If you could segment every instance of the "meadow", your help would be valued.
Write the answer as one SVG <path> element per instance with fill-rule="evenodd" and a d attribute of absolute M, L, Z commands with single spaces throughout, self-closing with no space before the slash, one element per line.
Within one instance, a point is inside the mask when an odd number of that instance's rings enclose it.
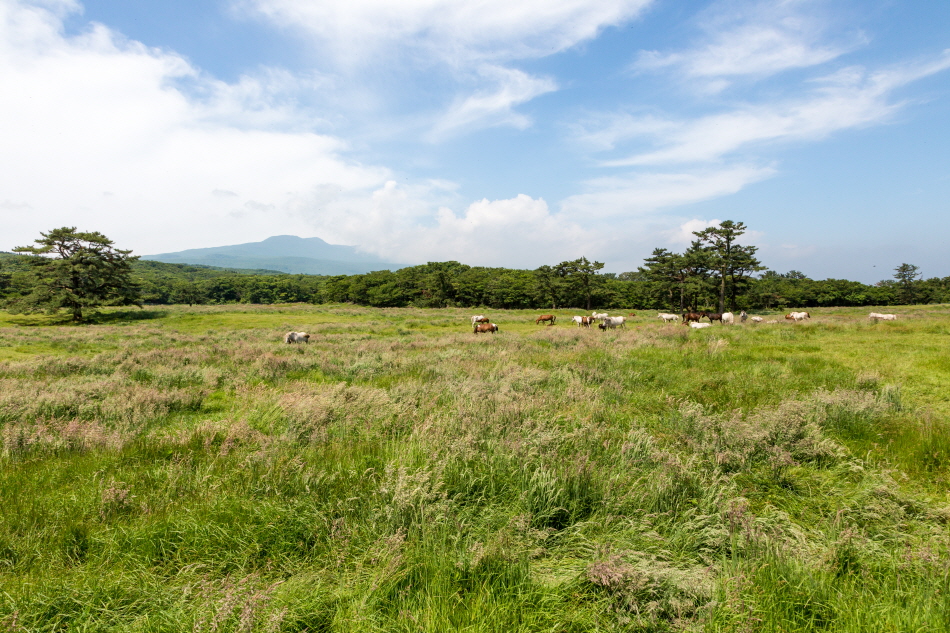
<path fill-rule="evenodd" d="M 473 311 L 296 304 L 267 306 L 170 307 L 106 311 L 89 326 L 64 325 L 49 316 L 0 316 L 0 631 L 429 631 L 764 631 L 950 631 L 950 306 L 889 307 L 899 321 L 868 323 L 868 308 L 814 309 L 810 322 L 684 328 L 643 312 L 622 331 L 577 330 L 562 309 L 555 327 L 534 325 L 535 311 L 487 311 L 501 332 L 474 336 L 467 321 Z M 287 330 L 309 331 L 310 345 L 283 345 Z"/>

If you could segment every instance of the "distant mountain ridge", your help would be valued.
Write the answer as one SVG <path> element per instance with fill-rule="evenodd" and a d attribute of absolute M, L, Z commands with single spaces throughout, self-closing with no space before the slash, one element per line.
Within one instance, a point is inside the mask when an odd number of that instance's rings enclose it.
<path fill-rule="evenodd" d="M 176 252 L 142 256 L 141 259 L 172 263 L 179 263 L 229 268 L 266 269 L 295 274 L 343 275 L 361 274 L 382 269 L 396 270 L 407 265 L 383 261 L 371 254 L 359 251 L 357 247 L 330 244 L 317 237 L 305 238 L 289 235 L 271 236 L 260 242 L 215 247 L 192 249 Z"/>

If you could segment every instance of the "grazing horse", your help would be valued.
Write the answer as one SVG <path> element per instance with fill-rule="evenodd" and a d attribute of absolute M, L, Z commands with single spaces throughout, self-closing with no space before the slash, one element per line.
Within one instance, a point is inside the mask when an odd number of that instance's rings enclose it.
<path fill-rule="evenodd" d="M 556 320 L 556 316 L 548 314 L 546 315 L 542 315 L 536 318 L 536 324 L 539 324 L 543 322 L 549 322 L 548 325 L 554 325 Z"/>
<path fill-rule="evenodd" d="M 481 316 L 477 318 L 473 316 L 473 325 L 479 323 L 490 323 L 490 319 L 485 316 Z"/>
<path fill-rule="evenodd" d="M 704 313 L 687 312 L 682 315 L 683 323 L 695 322 L 699 322 L 704 315 Z"/>
<path fill-rule="evenodd" d="M 710 312 L 702 312 L 702 316 L 708 318 L 710 321 L 710 325 L 714 321 L 718 320 L 722 325 L 722 321 L 723 313 L 708 313 Z"/>
<path fill-rule="evenodd" d="M 579 327 L 584 327 L 589 328 L 594 321 L 594 317 L 584 316 L 573 316 L 572 321 Z"/>
<path fill-rule="evenodd" d="M 617 317 L 607 317 L 602 320 L 602 329 L 606 330 L 606 329 L 610 328 L 610 329 L 619 327 L 625 329 L 625 323 L 626 317 L 621 316 Z"/>
<path fill-rule="evenodd" d="M 473 328 L 473 333 L 477 335 L 479 333 L 487 333 L 489 332 L 493 334 L 499 330 L 498 326 L 492 323 L 476 323 Z"/>
<path fill-rule="evenodd" d="M 284 342 L 288 344 L 296 344 L 301 342 L 309 344 L 310 335 L 304 332 L 287 332 L 284 337 Z"/>

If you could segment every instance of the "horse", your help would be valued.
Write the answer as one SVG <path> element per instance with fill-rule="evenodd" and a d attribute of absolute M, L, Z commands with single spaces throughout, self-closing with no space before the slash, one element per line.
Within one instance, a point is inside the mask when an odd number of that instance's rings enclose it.
<path fill-rule="evenodd" d="M 536 325 L 544 322 L 548 322 L 548 325 L 554 325 L 556 320 L 556 316 L 554 315 L 547 314 L 537 317 L 536 321 Z"/>

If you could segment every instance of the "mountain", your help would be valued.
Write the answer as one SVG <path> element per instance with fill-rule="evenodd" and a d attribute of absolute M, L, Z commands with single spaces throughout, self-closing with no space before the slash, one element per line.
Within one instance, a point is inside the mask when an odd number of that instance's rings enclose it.
<path fill-rule="evenodd" d="M 356 247 L 330 244 L 319 238 L 304 238 L 288 235 L 270 237 L 262 241 L 235 245 L 184 250 L 177 252 L 142 256 L 141 259 L 172 263 L 180 263 L 228 268 L 266 269 L 298 274 L 338 275 L 360 274 L 383 269 L 396 270 L 407 265 L 382 261 L 373 255 L 359 251 Z"/>

